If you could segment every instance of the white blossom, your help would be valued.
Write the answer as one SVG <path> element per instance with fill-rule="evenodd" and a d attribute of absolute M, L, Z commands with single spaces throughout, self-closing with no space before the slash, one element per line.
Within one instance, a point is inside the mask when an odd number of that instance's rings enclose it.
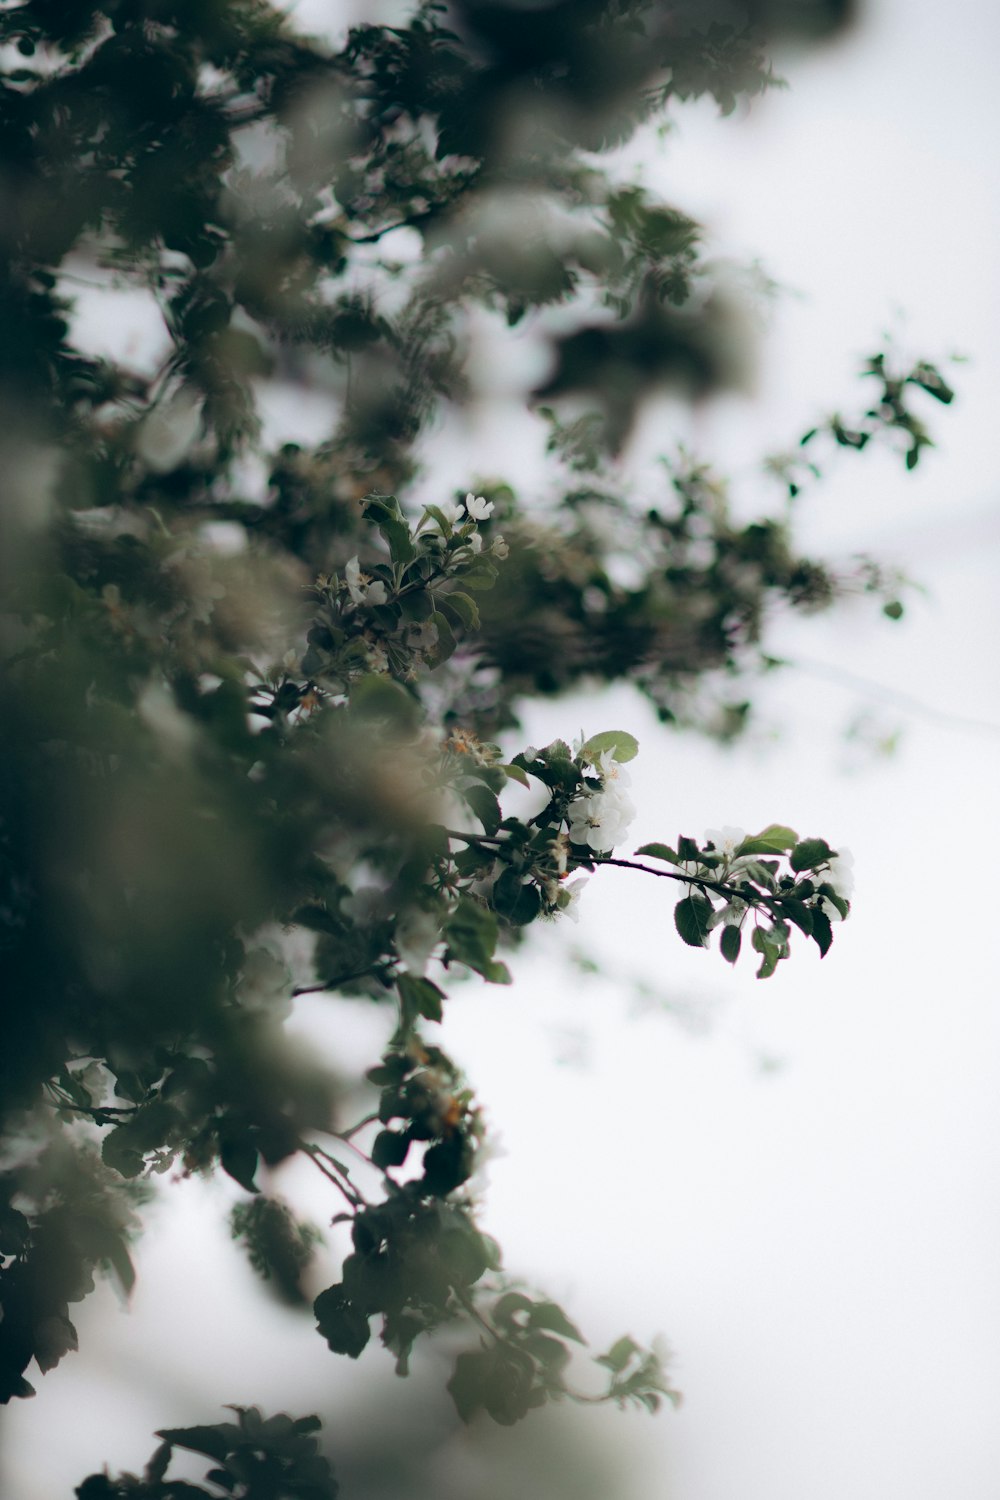
<path fill-rule="evenodd" d="M 387 598 L 385 586 L 381 581 L 371 581 L 368 575 L 361 571 L 357 554 L 346 563 L 344 570 L 345 582 L 352 601 L 355 605 L 367 604 L 376 605 L 385 603 Z"/>
<path fill-rule="evenodd" d="M 486 520 L 491 516 L 494 508 L 494 502 L 488 501 L 482 496 L 476 496 L 469 492 L 465 498 L 465 508 L 470 518 L 478 522 Z"/>
<path fill-rule="evenodd" d="M 854 889 L 854 875 L 853 871 L 854 857 L 850 850 L 843 848 L 831 857 L 828 870 L 822 874 L 822 880 L 832 886 L 836 894 L 845 899 L 849 899 Z"/>
<path fill-rule="evenodd" d="M 589 876 L 578 876 L 561 887 L 557 899 L 557 903 L 561 912 L 568 917 L 575 923 L 579 922 L 578 906 L 582 892 L 589 881 Z"/>
<path fill-rule="evenodd" d="M 438 507 L 441 513 L 448 522 L 453 525 L 463 519 L 463 512 L 462 508 L 458 503 L 446 500 L 443 500 Z"/>
<path fill-rule="evenodd" d="M 585 845 L 598 852 L 608 852 L 624 837 L 635 815 L 635 808 L 624 787 L 630 783 L 628 775 L 608 750 L 600 756 L 598 768 L 603 784 L 599 790 L 587 789 L 571 803 L 568 811 L 569 831 L 572 842 Z"/>
<path fill-rule="evenodd" d="M 478 531 L 473 531 L 469 536 L 467 540 L 467 544 L 474 555 L 478 554 L 482 551 L 483 541 L 482 537 Z"/>
<path fill-rule="evenodd" d="M 849 849 L 842 848 L 830 858 L 827 869 L 818 872 L 818 882 L 828 884 L 837 896 L 849 901 L 854 888 L 853 855 Z M 820 907 L 831 921 L 841 921 L 842 916 L 835 904 L 824 895 L 819 902 Z"/>
<path fill-rule="evenodd" d="M 712 843 L 716 852 L 726 864 L 730 864 L 736 856 L 736 851 L 746 837 L 745 831 L 741 828 L 725 824 L 721 829 L 706 829 L 704 837 L 705 844 Z"/>
<path fill-rule="evenodd" d="M 492 554 L 501 560 L 507 559 L 510 550 L 502 535 L 498 535 L 494 538 L 491 549 Z"/>

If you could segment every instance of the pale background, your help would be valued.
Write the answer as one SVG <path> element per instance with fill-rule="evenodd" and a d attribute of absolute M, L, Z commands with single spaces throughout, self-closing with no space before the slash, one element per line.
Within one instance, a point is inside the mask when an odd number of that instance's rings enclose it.
<path fill-rule="evenodd" d="M 763 340 L 756 401 L 732 398 L 693 417 L 674 408 L 650 420 L 662 445 L 680 437 L 747 482 L 759 453 L 786 444 L 818 414 L 857 399 L 851 372 L 889 326 L 912 353 L 970 356 L 952 372 L 961 397 L 950 412 L 927 403 L 939 444 L 912 477 L 887 458 L 843 456 L 832 479 L 800 506 L 800 537 L 818 552 L 878 551 L 927 586 L 895 626 L 864 600 L 824 622 L 776 621 L 774 648 L 810 666 L 775 678 L 762 702 L 762 731 L 733 753 L 663 734 L 632 696 L 549 705 L 528 716 L 526 739 L 622 726 L 637 734 L 635 843 L 737 822 L 750 831 L 776 819 L 854 850 L 857 908 L 824 962 L 803 946 L 767 985 L 679 944 L 661 882 L 607 871 L 584 894 L 580 923 L 539 930 L 531 955 L 514 956 L 515 989 L 468 988 L 453 1001 L 444 1041 L 468 1069 L 509 1154 L 493 1163 L 484 1221 L 503 1243 L 508 1264 L 559 1297 L 599 1346 L 623 1331 L 667 1334 L 685 1405 L 656 1419 L 586 1412 L 579 1433 L 598 1433 L 607 1463 L 629 1454 L 619 1494 L 679 1500 L 994 1500 L 1000 1480 L 1000 1049 L 996 869 L 1000 843 L 996 412 L 1000 323 L 995 268 L 1000 208 L 995 90 L 1000 15 L 988 1 L 869 0 L 866 23 L 834 49 L 781 61 L 792 87 L 726 122 L 699 104 L 643 169 L 647 179 L 705 222 L 726 255 L 756 258 L 786 289 Z M 156 1426 L 218 1419 L 218 1399 L 325 1414 L 334 1458 L 370 1417 L 366 1381 L 378 1382 L 388 1412 L 430 1442 L 448 1426 L 446 1397 L 394 1381 L 379 1349 L 356 1370 L 256 1293 L 250 1272 L 220 1226 L 227 1187 L 174 1189 L 138 1250 L 140 1283 L 128 1315 L 105 1289 L 80 1310 L 82 1348 L 3 1415 L 0 1491 L 5 1500 L 61 1500 L 92 1468 L 141 1466 Z M 462 1438 L 424 1468 L 479 1500 L 586 1493 L 585 1480 L 537 1456 L 532 1422 L 480 1450 Z M 485 477 L 521 449 L 530 494 L 529 429 L 488 409 L 437 436 L 438 485 Z M 302 1024 L 343 1054 L 344 1010 L 321 1002 L 302 1011 Z M 607 979 L 586 979 L 563 962 L 574 943 L 605 961 Z M 349 1032 L 360 1063 L 377 1043 L 371 1018 L 355 1006 Z M 330 1211 L 299 1176 L 277 1184 L 320 1218 Z M 318 3 L 298 10 L 307 25 L 330 11 Z M 610 1493 L 595 1458 L 595 1494 Z M 894 756 L 877 745 L 901 729 Z"/>

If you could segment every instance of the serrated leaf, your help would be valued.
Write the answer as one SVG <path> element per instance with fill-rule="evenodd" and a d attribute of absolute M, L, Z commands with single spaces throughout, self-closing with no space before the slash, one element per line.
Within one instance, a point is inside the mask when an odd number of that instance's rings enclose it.
<path fill-rule="evenodd" d="M 850 902 L 834 890 L 830 884 L 825 882 L 818 885 L 818 892 L 826 898 L 837 910 L 842 920 L 846 920 L 850 911 Z"/>
<path fill-rule="evenodd" d="M 813 924 L 811 936 L 819 948 L 821 957 L 825 956 L 832 944 L 833 938 L 831 922 L 826 913 L 818 908 L 812 908 L 812 920 Z"/>
<path fill-rule="evenodd" d="M 779 854 L 794 847 L 798 841 L 798 835 L 792 830 L 784 825 L 772 824 L 757 834 L 748 836 L 735 851 L 737 856 L 745 854 Z"/>
<path fill-rule="evenodd" d="M 584 1346 L 587 1342 L 576 1326 L 556 1303 L 545 1301 L 533 1304 L 528 1321 L 530 1327 L 545 1329 L 571 1339 Z"/>
<path fill-rule="evenodd" d="M 727 924 L 722 927 L 720 941 L 721 952 L 725 960 L 731 964 L 735 964 L 741 950 L 742 936 L 740 927 L 731 924 Z"/>
<path fill-rule="evenodd" d="M 517 782 L 525 787 L 530 789 L 530 783 L 528 775 L 520 766 L 509 763 L 501 763 L 500 769 L 504 771 L 508 778 Z"/>
<path fill-rule="evenodd" d="M 370 1331 L 368 1316 L 348 1298 L 342 1285 L 337 1284 L 320 1293 L 313 1305 L 319 1331 L 333 1352 L 345 1354 L 354 1359 L 358 1358 L 369 1341 Z"/>
<path fill-rule="evenodd" d="M 713 910 L 711 903 L 703 896 L 694 895 L 683 898 L 675 907 L 674 912 L 675 926 L 683 941 L 690 946 L 702 948 L 708 945 L 709 923 Z"/>
<path fill-rule="evenodd" d="M 499 930 L 496 915 L 470 897 L 462 895 L 446 926 L 445 932 L 451 956 L 466 964 L 492 983 L 510 983 L 510 975 L 505 965 L 493 959 Z"/>
<path fill-rule="evenodd" d="M 637 856 L 646 856 L 662 860 L 676 865 L 680 863 L 677 855 L 670 847 L 658 842 L 654 842 L 643 845 L 635 851 Z"/>
<path fill-rule="evenodd" d="M 442 1018 L 442 1002 L 445 997 L 444 992 L 436 984 L 424 977 L 402 972 L 396 976 L 396 984 L 400 996 L 402 1013 L 405 1022 L 411 1025 L 418 1016 L 431 1021 L 440 1022 Z"/>
<path fill-rule="evenodd" d="M 781 900 L 781 910 L 784 916 L 793 923 L 807 936 L 812 936 L 814 908 L 809 907 L 804 902 L 793 897 L 786 897 Z"/>
<path fill-rule="evenodd" d="M 773 975 L 780 957 L 780 948 L 770 941 L 761 928 L 755 928 L 752 937 L 752 946 L 761 956 L 761 964 L 755 976 L 759 979 L 765 979 Z"/>
<path fill-rule="evenodd" d="M 616 762 L 625 763 L 635 758 L 638 753 L 638 741 L 628 731 L 612 730 L 599 733 L 586 741 L 581 750 L 581 757 L 592 765 L 596 765 L 600 756 L 609 751 Z"/>
<path fill-rule="evenodd" d="M 825 841 L 821 839 L 807 839 L 795 844 L 790 856 L 791 868 L 797 872 L 815 868 L 833 857 L 833 852 Z"/>
<path fill-rule="evenodd" d="M 461 789 L 460 795 L 481 823 L 485 833 L 489 838 L 495 835 L 500 825 L 502 815 L 496 795 L 481 783 L 477 782 Z"/>
<path fill-rule="evenodd" d="M 474 601 L 468 594 L 457 590 L 449 592 L 438 592 L 437 597 L 438 604 L 453 613 L 465 630 L 474 632 L 480 629 L 481 622 L 478 607 Z"/>

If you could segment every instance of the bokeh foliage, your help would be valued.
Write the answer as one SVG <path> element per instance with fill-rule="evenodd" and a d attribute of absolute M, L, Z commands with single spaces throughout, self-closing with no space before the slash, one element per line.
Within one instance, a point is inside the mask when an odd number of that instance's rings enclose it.
<path fill-rule="evenodd" d="M 891 579 L 865 563 L 849 576 L 797 552 L 786 508 L 748 524 L 732 519 L 725 482 L 704 463 L 675 455 L 641 496 L 623 490 L 617 458 L 648 395 L 668 388 L 699 398 L 739 378 L 732 325 L 691 217 L 615 176 L 613 150 L 683 100 L 711 94 L 724 112 L 773 83 L 769 45 L 779 33 L 821 38 L 850 19 L 836 0 L 560 0 L 535 5 L 489 0 L 417 5 L 405 25 L 359 24 L 335 44 L 306 38 L 264 0 L 29 1 L 0 9 L 0 437 L 6 493 L 0 524 L 0 945 L 5 1042 L 0 1053 L 0 1400 L 30 1394 L 29 1365 L 44 1372 L 77 1343 L 69 1312 L 103 1269 L 131 1287 L 129 1246 L 151 1178 L 223 1169 L 250 1195 L 233 1219 L 254 1263 L 291 1302 L 301 1301 L 314 1237 L 256 1179 L 299 1153 L 314 1160 L 353 1231 L 342 1275 L 314 1304 L 320 1332 L 334 1351 L 357 1357 L 376 1326 L 403 1373 L 415 1338 L 450 1322 L 469 1328 L 449 1387 L 463 1419 L 484 1410 L 502 1424 L 576 1388 L 567 1368 L 583 1337 L 561 1308 L 505 1278 L 499 1248 L 477 1228 L 469 1184 L 487 1144 L 472 1090 L 427 1032 L 441 1018 L 449 972 L 509 982 L 501 956 L 528 924 L 572 905 L 565 876 L 608 859 L 613 845 L 579 829 L 599 826 L 628 748 L 622 738 L 508 751 L 523 698 L 598 682 L 632 681 L 666 721 L 732 738 L 750 713 L 753 670 L 773 662 L 766 626 L 776 600 L 814 611 L 859 588 L 898 612 Z M 478 394 L 467 358 L 473 316 L 532 326 L 549 345 L 549 373 L 523 395 L 550 425 L 549 499 L 531 509 L 500 479 L 421 511 L 407 499 L 438 414 Z M 647 847 L 677 890 L 679 936 L 700 947 L 721 922 L 723 956 L 734 962 L 748 913 L 764 972 L 786 955 L 792 925 L 825 949 L 842 898 L 828 845 L 774 826 L 726 857 L 711 841 Z M 144 1479 L 87 1479 L 81 1496 L 216 1494 L 164 1478 L 171 1443 L 219 1460 L 212 1483 L 228 1494 L 329 1495 L 304 1426 L 241 1410 L 238 1424 L 170 1431 Z M 777 496 L 793 498 L 819 475 L 818 448 L 902 437 L 909 468 L 929 441 L 913 400 L 952 397 L 933 365 L 897 370 L 879 353 L 867 366 L 877 394 L 857 420 L 827 419 L 773 470 Z M 365 1080 L 337 1077 L 290 1045 L 282 1030 L 298 991 L 358 994 L 395 1009 L 395 1031 Z M 104 359 L 79 336 L 83 304 L 112 319 L 127 293 L 159 313 L 163 349 Z M 625 1337 L 598 1359 L 604 1399 L 654 1408 L 673 1393 L 655 1356 Z M 266 449 L 260 419 L 274 385 L 324 393 L 331 416 L 322 442 Z M 529 822 L 505 817 L 497 797 L 511 778 L 546 788 L 548 806 Z M 279 1446 L 267 1476 L 239 1465 L 247 1423 Z M 310 939 L 293 974 L 287 936 Z"/>

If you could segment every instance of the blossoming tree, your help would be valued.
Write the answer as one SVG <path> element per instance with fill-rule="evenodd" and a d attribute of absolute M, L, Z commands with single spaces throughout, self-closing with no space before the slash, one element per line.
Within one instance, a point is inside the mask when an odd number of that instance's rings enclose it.
<path fill-rule="evenodd" d="M 0 1059 L 0 1401 L 20 1398 L 78 1342 L 69 1312 L 103 1272 L 132 1287 L 130 1248 L 150 1185 L 193 1173 L 226 1172 L 247 1195 L 233 1219 L 255 1266 L 292 1300 L 306 1298 L 313 1237 L 258 1181 L 259 1169 L 305 1158 L 322 1178 L 353 1248 L 313 1304 L 318 1332 L 336 1356 L 356 1357 L 375 1336 L 405 1374 L 412 1347 L 446 1325 L 465 1332 L 448 1386 L 459 1414 L 511 1424 L 544 1402 L 578 1396 L 655 1409 L 674 1394 L 656 1355 L 623 1337 L 587 1368 L 582 1331 L 551 1299 L 510 1285 L 497 1244 L 479 1229 L 466 1185 L 487 1142 L 474 1091 L 435 1039 L 454 977 L 508 985 L 516 942 L 536 920 L 576 917 L 588 873 L 623 864 L 666 883 L 679 941 L 736 962 L 746 944 L 765 979 L 799 942 L 827 951 L 851 898 L 848 853 L 779 824 L 629 848 L 631 735 L 600 726 L 578 743 L 523 744 L 518 704 L 581 683 L 630 681 L 668 724 L 733 738 L 749 716 L 752 672 L 769 660 L 763 622 L 773 599 L 814 610 L 861 589 L 898 616 L 892 579 L 868 562 L 844 573 L 798 554 L 784 516 L 734 522 L 721 478 L 690 458 L 626 494 L 613 463 L 648 392 L 667 387 L 702 395 L 731 378 L 731 338 L 694 221 L 601 166 L 602 156 L 678 101 L 709 92 L 726 108 L 769 85 L 768 39 L 785 27 L 820 36 L 844 18 L 834 0 L 747 0 L 710 10 L 658 0 L 464 0 L 416 5 L 406 25 L 359 24 L 335 44 L 306 39 L 262 0 L 92 0 L 64 7 L 31 0 L 2 10 L 4 263 L 0 433 L 7 492 L 0 549 L 0 956 L 6 1021 Z M 421 507 L 409 497 L 433 414 L 473 391 L 464 354 L 473 307 L 502 325 L 532 320 L 551 348 L 551 374 L 525 397 L 548 425 L 551 470 L 529 505 L 499 480 Z M 166 1429 L 143 1478 L 90 1476 L 81 1500 L 221 1494 L 323 1499 L 336 1488 L 310 1418 L 264 1417 L 250 1407 L 218 1425 Z M 770 470 L 782 499 L 814 483 L 828 449 L 896 442 L 912 468 L 928 441 L 917 404 L 952 396 L 934 365 L 899 368 L 876 353 L 858 416 L 823 421 Z M 301 992 L 369 998 L 393 1017 L 384 1051 L 350 1087 L 286 1043 L 283 1025 Z M 158 311 L 167 342 L 157 363 L 90 353 L 73 309 L 82 287 L 109 308 L 123 292 Z M 331 419 L 323 442 L 263 450 L 258 415 L 273 381 L 325 392 Z M 175 1447 L 205 1456 L 207 1488 L 166 1477 Z M 533 816 L 507 816 L 499 798 L 512 780 L 539 793 Z M 638 560 L 627 587 L 608 562 L 616 549 Z"/>

